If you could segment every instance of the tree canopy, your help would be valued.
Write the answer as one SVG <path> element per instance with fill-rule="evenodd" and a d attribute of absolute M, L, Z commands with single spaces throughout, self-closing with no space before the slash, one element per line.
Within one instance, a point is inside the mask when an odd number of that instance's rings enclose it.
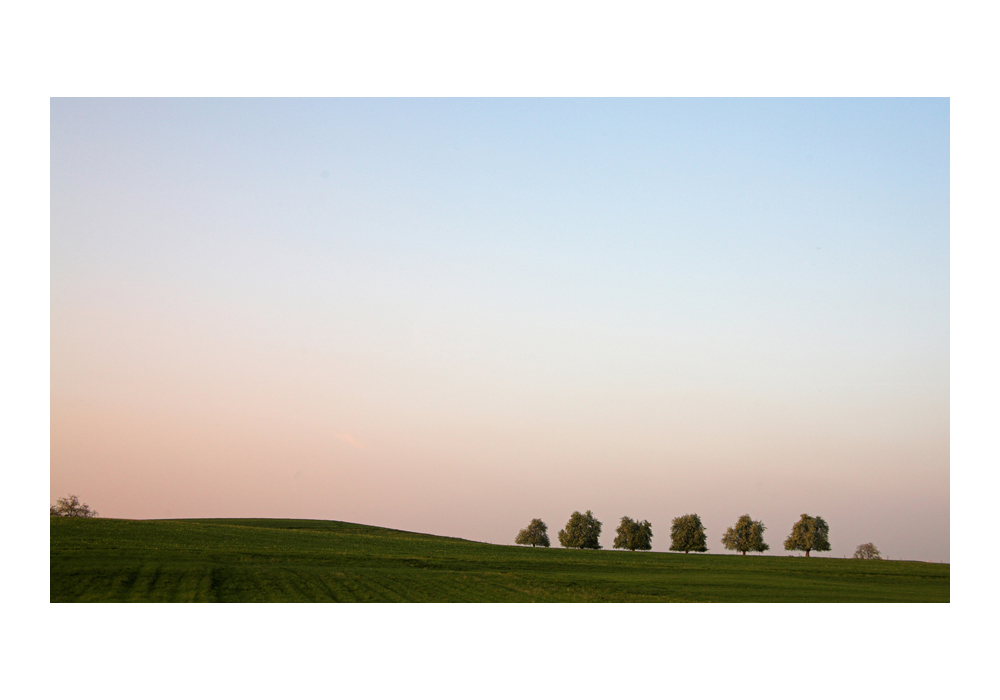
<path fill-rule="evenodd" d="M 877 548 L 874 544 L 869 542 L 858 546 L 853 556 L 854 559 L 877 560 L 881 560 L 882 556 Z"/>
<path fill-rule="evenodd" d="M 697 552 L 707 552 L 705 529 L 698 514 L 688 514 L 672 519 L 670 551 Z"/>
<path fill-rule="evenodd" d="M 90 508 L 87 504 L 81 503 L 76 495 L 70 494 L 69 496 L 58 499 L 56 505 L 50 507 L 50 516 L 63 517 L 97 517 L 98 513 Z"/>
<path fill-rule="evenodd" d="M 576 548 L 601 549 L 599 541 L 602 525 L 588 509 L 584 514 L 574 511 L 566 525 L 565 529 L 559 531 L 558 538 L 560 545 L 567 548 Z"/>
<path fill-rule="evenodd" d="M 616 531 L 617 535 L 613 545 L 615 549 L 644 550 L 650 550 L 652 537 L 651 524 L 646 520 L 641 521 L 633 520 L 627 516 L 623 516 Z"/>
<path fill-rule="evenodd" d="M 763 541 L 763 533 L 766 528 L 761 521 L 753 521 L 749 515 L 742 515 L 733 527 L 728 528 L 721 541 L 726 549 L 738 551 L 745 555 L 747 551 L 764 552 L 770 547 Z"/>
<path fill-rule="evenodd" d="M 550 541 L 547 532 L 547 525 L 541 520 L 536 518 L 531 520 L 528 526 L 520 531 L 515 539 L 515 544 L 548 547 L 550 546 Z"/>
<path fill-rule="evenodd" d="M 793 525 L 792 532 L 784 543 L 784 549 L 790 551 L 794 550 L 805 551 L 807 558 L 811 550 L 818 551 L 830 551 L 830 545 L 828 540 L 829 528 L 826 522 L 820 516 L 812 517 L 806 514 L 802 514 L 799 521 Z"/>

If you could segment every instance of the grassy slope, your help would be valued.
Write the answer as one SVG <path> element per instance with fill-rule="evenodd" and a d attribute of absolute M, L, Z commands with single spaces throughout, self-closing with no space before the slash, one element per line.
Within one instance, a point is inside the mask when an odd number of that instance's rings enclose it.
<path fill-rule="evenodd" d="M 279 520 L 181 520 L 139 521 L 104 519 L 50 518 L 50 601 L 55 602 L 279 601 L 592 602 L 636 601 L 641 602 L 949 602 L 951 566 L 942 564 L 770 556 L 732 556 L 525 548 L 487 544 L 333 521 Z"/>

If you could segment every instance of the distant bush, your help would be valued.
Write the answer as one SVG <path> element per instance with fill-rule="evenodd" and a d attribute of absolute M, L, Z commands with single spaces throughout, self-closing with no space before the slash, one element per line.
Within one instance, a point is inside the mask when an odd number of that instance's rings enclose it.
<path fill-rule="evenodd" d="M 61 517 L 97 517 L 98 513 L 90 508 L 87 504 L 81 503 L 76 495 L 71 495 L 58 499 L 56 505 L 50 507 L 50 516 Z"/>
<path fill-rule="evenodd" d="M 858 546 L 853 556 L 854 559 L 875 560 L 882 560 L 882 557 L 879 551 L 874 544 L 869 542 Z"/>

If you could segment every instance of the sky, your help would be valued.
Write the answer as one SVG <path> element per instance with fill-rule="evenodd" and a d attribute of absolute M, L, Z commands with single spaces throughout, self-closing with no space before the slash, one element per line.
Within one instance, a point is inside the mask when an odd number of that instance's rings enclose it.
<path fill-rule="evenodd" d="M 610 549 L 621 516 L 651 520 L 654 551 L 667 551 L 672 517 L 700 514 L 712 553 L 723 553 L 721 534 L 744 513 L 764 522 L 771 555 L 786 555 L 781 544 L 802 512 L 823 517 L 830 526 L 831 556 L 844 557 L 869 540 L 891 559 L 950 561 L 949 285 L 949 99 L 55 99 L 50 101 L 51 153 L 51 501 L 73 492 L 107 518 L 245 517 L 334 519 L 506 544 L 536 516 L 547 522 L 552 540 L 574 510 L 592 510 L 604 526 L 601 544 Z"/>

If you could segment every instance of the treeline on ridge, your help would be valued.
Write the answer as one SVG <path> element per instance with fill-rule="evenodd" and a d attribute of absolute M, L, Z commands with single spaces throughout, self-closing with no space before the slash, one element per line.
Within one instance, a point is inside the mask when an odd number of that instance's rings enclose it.
<path fill-rule="evenodd" d="M 793 525 L 791 532 L 784 542 L 784 549 L 790 551 L 804 551 L 807 558 L 811 551 L 830 551 L 829 528 L 823 517 L 802 514 L 800 520 Z M 558 532 L 558 543 L 564 548 L 601 549 L 599 539 L 603 525 L 588 509 L 585 513 L 573 512 L 564 528 Z M 721 541 L 725 549 L 740 552 L 744 555 L 748 552 L 763 552 L 771 549 L 762 536 L 766 528 L 763 523 L 745 514 L 731 527 L 727 529 Z M 688 514 L 672 519 L 670 550 L 687 553 L 708 551 L 704 526 L 698 514 Z M 633 551 L 651 549 L 652 531 L 649 520 L 634 520 L 627 516 L 623 516 L 617 529 L 613 547 Z M 515 544 L 545 547 L 550 546 L 546 523 L 536 517 L 516 535 Z M 871 542 L 858 547 L 855 558 L 880 559 L 878 551 Z"/>

